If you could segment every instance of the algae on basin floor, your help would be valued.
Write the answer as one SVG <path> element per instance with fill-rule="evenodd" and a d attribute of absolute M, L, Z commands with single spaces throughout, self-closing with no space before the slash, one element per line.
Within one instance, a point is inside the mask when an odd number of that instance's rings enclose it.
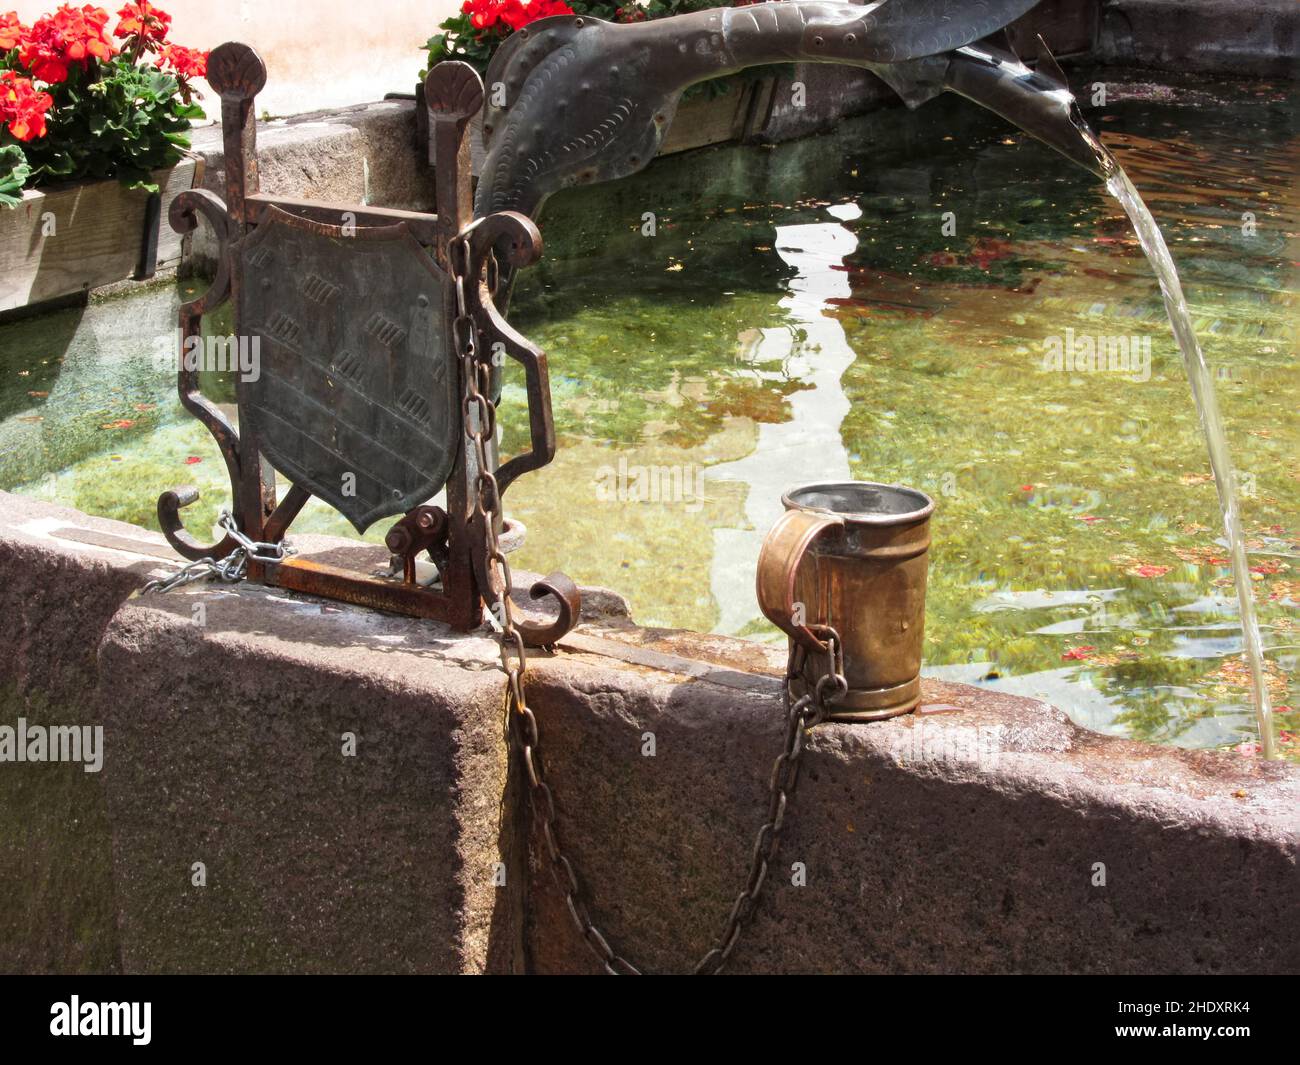
<path fill-rule="evenodd" d="M 962 100 L 940 100 L 916 112 L 882 111 L 828 135 L 774 148 L 724 147 L 661 160 L 633 179 L 553 197 L 540 224 L 548 247 L 543 263 L 520 276 L 511 320 L 548 351 L 560 452 L 552 466 L 523 478 L 506 495 L 507 509 L 530 528 L 517 565 L 618 588 L 643 622 L 775 638 L 758 613 L 748 575 L 783 486 L 826 475 L 911 483 L 937 498 L 927 614 L 927 670 L 1053 700 L 1091 728 L 1191 746 L 1231 744 L 1252 733 L 1240 638 L 1204 447 L 1157 289 L 1120 210 L 1087 175 Z M 1295 655 L 1300 424 L 1297 412 L 1295 234 L 1300 221 L 1290 103 L 1274 86 L 1178 86 L 1155 104 L 1108 70 L 1109 107 L 1090 114 L 1164 226 L 1213 365 L 1237 463 L 1276 704 L 1286 708 Z M 147 373 L 150 338 L 171 328 L 177 294 L 133 298 L 125 330 L 83 355 L 104 306 L 0 330 L 0 483 L 98 513 L 151 525 L 157 493 L 188 480 L 204 489 L 190 525 L 206 530 L 227 497 L 224 468 L 206 432 L 179 412 L 170 376 Z M 524 447 L 526 427 L 517 375 L 508 376 L 502 412 L 505 452 Z M 1087 343 L 1124 352 L 1123 364 L 1096 373 L 1062 357 Z M 351 535 L 347 521 L 315 504 L 294 529 Z M 1295 756 L 1296 713 L 1279 709 L 1283 748 Z"/>

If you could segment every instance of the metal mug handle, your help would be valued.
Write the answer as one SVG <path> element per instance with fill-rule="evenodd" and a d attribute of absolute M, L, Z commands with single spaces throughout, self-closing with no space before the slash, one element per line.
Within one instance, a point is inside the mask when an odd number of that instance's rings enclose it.
<path fill-rule="evenodd" d="M 759 604 L 765 616 L 811 653 L 825 655 L 831 650 L 807 625 L 795 623 L 795 583 L 798 569 L 809 547 L 830 528 L 844 528 L 844 518 L 791 508 L 775 523 L 763 541 L 757 565 L 756 591 Z"/>

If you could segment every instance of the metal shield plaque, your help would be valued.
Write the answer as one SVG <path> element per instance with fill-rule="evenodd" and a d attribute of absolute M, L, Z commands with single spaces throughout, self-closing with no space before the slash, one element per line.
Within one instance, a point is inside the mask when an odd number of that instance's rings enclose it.
<path fill-rule="evenodd" d="M 457 366 L 447 330 L 448 280 L 425 249 L 400 225 L 343 229 L 272 210 L 244 242 L 239 303 L 241 330 L 260 348 L 259 375 L 242 387 L 241 410 L 266 458 L 279 473 L 333 506 L 362 532 L 379 518 L 403 513 L 433 497 L 446 481 L 456 458 L 460 421 Z"/>

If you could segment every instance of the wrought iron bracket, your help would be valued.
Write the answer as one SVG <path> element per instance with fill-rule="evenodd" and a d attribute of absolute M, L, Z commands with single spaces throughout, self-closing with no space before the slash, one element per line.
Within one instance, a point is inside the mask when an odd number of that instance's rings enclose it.
<path fill-rule="evenodd" d="M 466 446 L 461 371 L 453 330 L 458 285 L 475 332 L 477 358 L 498 367 L 506 356 L 522 364 L 529 403 L 530 450 L 494 470 L 501 493 L 522 473 L 549 463 L 555 447 L 545 355 L 505 322 L 491 301 L 499 260 L 516 270 L 538 260 L 542 240 L 530 220 L 511 212 L 472 220 L 468 123 L 485 102 L 482 81 L 466 63 L 443 63 L 430 70 L 424 88 L 437 160 L 436 215 L 265 195 L 260 191 L 254 101 L 266 81 L 266 67 L 252 47 L 229 42 L 211 52 L 207 79 L 221 100 L 226 198 L 201 189 L 184 192 L 173 201 L 169 221 L 178 232 L 192 232 L 202 219 L 213 229 L 218 247 L 216 272 L 208 289 L 179 309 L 181 352 L 200 350 L 204 318 L 229 301 L 234 306 L 234 343 L 258 342 L 259 372 L 239 377 L 236 387 L 239 429 L 201 391 L 196 360 L 179 358 L 178 388 L 182 406 L 209 429 L 221 452 L 230 481 L 234 523 L 245 539 L 278 545 L 310 497 L 323 498 L 362 530 L 380 517 L 401 515 L 385 542 L 399 564 L 392 575 L 357 572 L 307 557 L 249 558 L 247 576 L 266 584 L 474 629 L 483 622 L 485 541 L 471 522 L 478 471 Z M 210 545 L 187 534 L 180 512 L 199 498 L 197 489 L 187 485 L 163 493 L 158 502 L 159 523 L 170 545 L 186 559 L 222 558 L 240 546 L 231 534 Z M 534 599 L 551 593 L 561 606 L 556 622 L 519 626 L 530 643 L 553 642 L 576 624 L 578 603 L 572 583 L 558 573 L 533 588 Z M 416 558 L 426 552 L 437 566 L 437 580 L 418 581 Z M 452 262 L 452 243 L 464 232 L 470 271 Z M 282 496 L 276 492 L 276 471 L 291 483 Z M 426 502 L 445 486 L 443 506 Z"/>

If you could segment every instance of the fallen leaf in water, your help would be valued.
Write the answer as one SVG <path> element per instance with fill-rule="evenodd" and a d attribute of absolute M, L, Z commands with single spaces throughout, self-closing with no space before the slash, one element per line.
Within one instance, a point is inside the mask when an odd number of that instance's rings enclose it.
<path fill-rule="evenodd" d="M 139 412 L 146 412 L 155 409 L 156 404 L 146 403 L 139 403 L 134 404 L 133 409 Z"/>
<path fill-rule="evenodd" d="M 1211 546 L 1186 549 L 1174 549 L 1173 553 L 1182 561 L 1202 565 L 1224 566 L 1229 564 L 1229 559 L 1221 554 L 1222 549 L 1215 545 Z"/>
<path fill-rule="evenodd" d="M 50 395 L 48 391 L 28 391 L 28 396 L 34 398 L 46 398 Z"/>
<path fill-rule="evenodd" d="M 1207 675 L 1205 679 L 1218 682 L 1214 689 L 1219 693 L 1227 695 L 1229 688 L 1250 689 L 1253 685 L 1251 670 L 1243 655 L 1223 663 L 1220 667 Z M 1286 698 L 1289 678 L 1274 661 L 1264 660 L 1265 686 L 1272 699 Z"/>
<path fill-rule="evenodd" d="M 1180 484 L 1187 486 L 1199 485 L 1213 482 L 1213 473 L 1187 473 L 1180 476 L 1179 480 Z"/>
<path fill-rule="evenodd" d="M 1090 645 L 1083 645 L 1067 649 L 1061 656 L 1063 660 L 1085 661 L 1090 659 L 1096 648 Z"/>
<path fill-rule="evenodd" d="M 1156 578 L 1161 577 L 1170 572 L 1173 567 L 1148 564 L 1143 564 L 1125 570 L 1128 574 L 1145 578 Z"/>
<path fill-rule="evenodd" d="M 1234 798 L 1244 799 L 1248 797 L 1247 791 L 1240 789 L 1236 789 L 1232 794 Z"/>
<path fill-rule="evenodd" d="M 1252 574 L 1267 575 L 1274 575 L 1282 572 L 1286 572 L 1290 569 L 1289 565 L 1277 558 L 1270 558 L 1249 567 Z"/>
<path fill-rule="evenodd" d="M 1084 514 L 1080 515 L 1074 515 L 1075 519 L 1084 523 L 1090 526 L 1104 521 L 1104 518 L 1090 514 Z"/>
<path fill-rule="evenodd" d="M 1259 754 L 1261 749 L 1259 743 L 1252 741 L 1245 741 L 1235 746 L 1233 750 L 1240 754 L 1251 756 L 1255 756 Z"/>
<path fill-rule="evenodd" d="M 1142 654 L 1135 651 L 1123 650 L 1106 654 L 1093 656 L 1090 660 L 1092 664 L 1100 666 L 1111 666 L 1142 659 Z"/>
<path fill-rule="evenodd" d="M 130 428 L 136 423 L 132 420 L 128 419 L 120 419 L 118 420 L 100 425 L 100 428 L 105 430 L 126 429 Z"/>
<path fill-rule="evenodd" d="M 22 416 L 17 419 L 20 423 L 32 424 L 36 424 L 44 421 L 43 416 Z"/>
<path fill-rule="evenodd" d="M 192 465 L 197 464 L 202 462 L 202 458 L 197 456 L 189 456 L 184 460 L 186 465 Z"/>

